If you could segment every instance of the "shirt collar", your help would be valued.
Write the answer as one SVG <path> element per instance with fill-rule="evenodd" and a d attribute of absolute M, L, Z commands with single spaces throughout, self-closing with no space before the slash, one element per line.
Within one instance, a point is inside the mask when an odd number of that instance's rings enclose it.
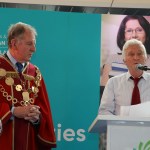
<path fill-rule="evenodd" d="M 11 55 L 9 51 L 7 51 L 7 55 L 10 60 L 15 67 L 16 65 L 17 60 Z M 25 63 L 21 63 L 23 66 L 24 68 L 25 64 Z"/>
<path fill-rule="evenodd" d="M 148 78 L 148 76 L 146 72 L 144 70 L 143 73 L 141 76 L 143 79 L 147 80 Z M 131 76 L 130 72 L 128 71 L 126 75 L 126 79 L 129 80 Z"/>

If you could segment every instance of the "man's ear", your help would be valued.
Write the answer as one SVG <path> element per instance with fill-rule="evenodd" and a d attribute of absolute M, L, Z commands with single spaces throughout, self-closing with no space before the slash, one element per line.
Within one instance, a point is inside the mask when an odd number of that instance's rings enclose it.
<path fill-rule="evenodd" d="M 16 47 L 16 39 L 12 39 L 11 42 L 11 44 L 12 48 Z"/>

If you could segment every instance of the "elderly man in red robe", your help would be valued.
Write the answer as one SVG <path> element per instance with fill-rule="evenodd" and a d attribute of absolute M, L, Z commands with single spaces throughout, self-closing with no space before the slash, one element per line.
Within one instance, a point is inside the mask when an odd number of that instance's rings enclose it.
<path fill-rule="evenodd" d="M 3 148 L 6 150 L 49 150 L 56 147 L 56 141 L 53 124 L 52 117 L 48 96 L 44 82 L 43 78 L 38 67 L 34 65 L 29 62 L 32 56 L 36 49 L 35 46 L 37 33 L 35 29 L 31 26 L 24 23 L 18 22 L 18 23 L 11 25 L 8 31 L 8 44 L 9 50 L 4 55 L 0 56 L 0 149 Z"/>

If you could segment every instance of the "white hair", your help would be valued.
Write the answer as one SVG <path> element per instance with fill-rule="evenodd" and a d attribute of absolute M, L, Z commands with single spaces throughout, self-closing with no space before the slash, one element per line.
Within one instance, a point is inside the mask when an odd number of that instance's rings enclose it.
<path fill-rule="evenodd" d="M 126 57 L 125 59 L 126 55 L 126 49 L 127 49 L 131 46 L 135 45 L 139 46 L 139 47 L 142 51 L 144 54 L 145 58 L 147 58 L 147 55 L 145 47 L 142 42 L 136 39 L 130 39 L 132 40 L 127 40 L 123 47 L 122 52 L 122 56 L 125 61 Z"/>

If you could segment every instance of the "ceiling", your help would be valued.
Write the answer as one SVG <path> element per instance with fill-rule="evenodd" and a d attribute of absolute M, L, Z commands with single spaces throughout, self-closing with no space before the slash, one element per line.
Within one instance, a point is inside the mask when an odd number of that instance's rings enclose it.
<path fill-rule="evenodd" d="M 115 14 L 134 15 L 150 15 L 150 1 L 148 0 L 138 0 L 140 1 L 134 0 L 62 0 L 64 1 L 60 0 L 0 0 L 0 7 L 7 8 L 14 8 L 33 9 L 43 10 L 54 11 L 75 12 L 87 13 L 110 14 Z"/>

